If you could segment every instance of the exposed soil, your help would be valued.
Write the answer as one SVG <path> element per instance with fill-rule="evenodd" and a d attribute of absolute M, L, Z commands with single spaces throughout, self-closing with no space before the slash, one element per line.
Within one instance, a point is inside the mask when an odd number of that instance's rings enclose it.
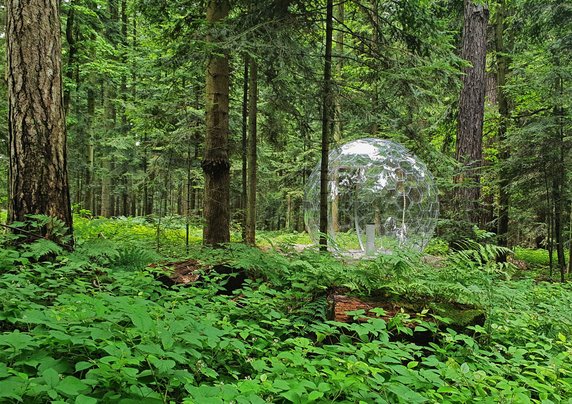
<path fill-rule="evenodd" d="M 177 285 L 192 285 L 203 280 L 207 274 L 211 275 L 214 273 L 220 275 L 220 282 L 223 287 L 219 294 L 231 295 L 236 290 L 241 289 L 248 276 L 246 271 L 242 269 L 234 268 L 225 264 L 219 264 L 212 266 L 206 265 L 196 260 L 190 259 L 185 261 L 156 264 L 151 264 L 150 267 L 163 269 L 162 273 L 158 274 L 157 279 L 163 283 L 166 287 L 171 287 Z"/>

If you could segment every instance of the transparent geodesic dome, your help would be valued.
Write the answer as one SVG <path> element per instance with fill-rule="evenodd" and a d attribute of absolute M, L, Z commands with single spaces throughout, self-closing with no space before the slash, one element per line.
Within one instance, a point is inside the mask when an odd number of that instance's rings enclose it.
<path fill-rule="evenodd" d="M 438 196 L 433 177 L 424 164 L 400 144 L 386 140 L 371 138 L 366 138 L 350 142 L 330 152 L 329 157 L 328 196 L 328 243 L 330 249 L 342 255 L 361 256 L 374 256 L 401 248 L 406 248 L 421 251 L 426 245 L 432 236 L 438 216 Z M 305 190 L 305 224 L 312 240 L 317 243 L 319 238 L 320 178 L 320 161 L 308 178 Z"/>

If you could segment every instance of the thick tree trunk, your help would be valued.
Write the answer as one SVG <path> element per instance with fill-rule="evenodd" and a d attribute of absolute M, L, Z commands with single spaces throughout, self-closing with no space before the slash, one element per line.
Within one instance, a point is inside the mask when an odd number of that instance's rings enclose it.
<path fill-rule="evenodd" d="M 8 222 L 25 221 L 28 214 L 43 214 L 59 218 L 72 230 L 72 221 L 66 165 L 66 126 L 62 95 L 61 51 L 59 4 L 56 0 L 30 0 L 23 2 L 8 0 L 6 4 L 9 114 L 9 139 L 10 147 L 9 192 L 10 196 Z"/>
<path fill-rule="evenodd" d="M 463 84 L 459 102 L 459 117 L 456 148 L 456 159 L 465 166 L 464 173 L 458 178 L 459 182 L 469 182 L 466 186 L 459 188 L 457 198 L 460 204 L 459 208 L 466 211 L 469 221 L 480 224 L 480 210 L 479 206 L 480 192 L 480 176 L 479 169 L 482 163 L 482 140 L 484 109 L 486 53 L 486 31 L 489 11 L 484 4 L 476 4 L 471 0 L 464 0 L 464 24 L 462 44 L 462 58 L 470 62 L 471 66 L 464 69 Z"/>
<path fill-rule="evenodd" d="M 254 59 L 250 61 L 249 90 L 249 102 L 248 109 L 249 123 L 248 160 L 248 190 L 247 194 L 248 198 L 246 230 L 246 243 L 250 245 L 255 245 L 256 217 L 256 200 L 257 178 L 257 116 L 258 110 L 257 105 L 258 101 L 257 64 Z"/>
<path fill-rule="evenodd" d="M 332 60 L 333 13 L 333 0 L 327 0 L 326 17 L 326 45 L 324 63 L 323 92 L 322 109 L 322 132 L 321 157 L 320 198 L 320 220 L 319 225 L 320 235 L 319 244 L 322 251 L 327 251 L 328 215 L 328 191 L 329 169 L 329 153 L 330 131 L 332 120 L 332 92 L 331 88 Z"/>
<path fill-rule="evenodd" d="M 230 165 L 228 145 L 229 129 L 229 62 L 228 57 L 223 49 L 214 49 L 208 57 L 206 72 L 206 131 L 204 155 L 202 166 L 205 176 L 204 202 L 204 213 L 203 242 L 207 245 L 215 245 L 230 242 Z M 211 28 L 228 16 L 230 7 L 228 0 L 209 0 L 207 7 L 207 21 Z M 209 33 L 206 41 L 215 46 L 219 39 Z"/>

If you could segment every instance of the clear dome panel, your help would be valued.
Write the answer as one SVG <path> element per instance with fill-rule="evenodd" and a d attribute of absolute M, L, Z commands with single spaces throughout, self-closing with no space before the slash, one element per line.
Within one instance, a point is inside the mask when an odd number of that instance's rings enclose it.
<path fill-rule="evenodd" d="M 350 142 L 331 152 L 329 156 L 328 189 L 328 236 L 330 249 L 342 255 L 361 256 L 374 256 L 400 248 L 409 248 L 421 251 L 431 238 L 436 224 L 438 213 L 437 190 L 432 176 L 424 164 L 400 144 L 382 139 L 367 138 Z M 312 240 L 317 243 L 319 238 L 320 161 L 309 177 L 305 189 L 305 224 Z"/>

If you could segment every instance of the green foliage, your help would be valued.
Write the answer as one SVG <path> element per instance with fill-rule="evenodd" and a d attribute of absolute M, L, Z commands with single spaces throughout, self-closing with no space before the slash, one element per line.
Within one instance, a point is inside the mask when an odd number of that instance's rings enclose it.
<path fill-rule="evenodd" d="M 232 297 L 220 295 L 216 275 L 206 275 L 201 285 L 166 289 L 143 264 L 155 257 L 144 248 L 154 240 L 154 234 L 141 235 L 139 226 L 116 220 L 95 220 L 93 226 L 110 231 L 88 241 L 78 240 L 79 249 L 73 253 L 60 252 L 54 260 L 39 264 L 26 259 L 27 251 L 0 249 L 0 401 L 93 403 L 98 402 L 360 402 L 562 402 L 572 399 L 572 364 L 571 355 L 572 315 L 561 307 L 572 306 L 572 288 L 568 285 L 541 283 L 526 279 L 511 282 L 505 274 L 511 269 L 494 263 L 501 248 L 473 245 L 473 249 L 453 253 L 438 269 L 422 263 L 417 255 L 405 252 L 359 263 L 341 262 L 313 251 L 279 254 L 232 244 L 227 250 L 193 249 L 193 256 L 206 263 L 216 262 L 247 269 L 252 276 Z M 365 322 L 337 323 L 326 319 L 326 290 L 343 287 L 350 293 L 432 302 L 464 302 L 488 309 L 486 327 L 472 326 L 468 334 L 444 327 L 438 330 L 432 319 L 422 312 L 416 319 L 403 312 L 387 319 L 383 310 L 375 309 L 378 316 Z M 406 340 L 426 331 L 434 334 L 434 341 L 424 346 Z M 79 221 L 77 234 L 92 234 L 91 223 Z"/>
<path fill-rule="evenodd" d="M 528 249 L 517 247 L 515 250 L 515 258 L 524 261 L 529 265 L 536 268 L 543 267 L 545 268 L 549 266 L 549 251 L 542 249 Z M 553 258 L 554 262 L 557 260 L 556 251 L 553 251 Z"/>

